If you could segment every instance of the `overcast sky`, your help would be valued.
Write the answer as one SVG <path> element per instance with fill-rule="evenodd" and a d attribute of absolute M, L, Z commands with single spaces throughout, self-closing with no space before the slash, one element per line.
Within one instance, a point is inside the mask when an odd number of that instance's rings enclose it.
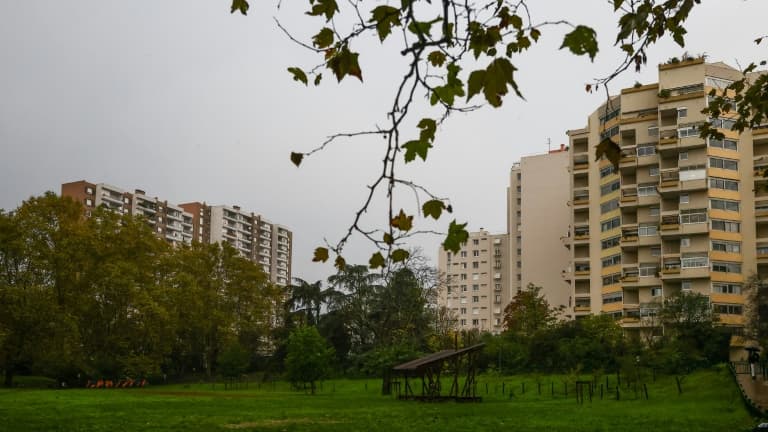
<path fill-rule="evenodd" d="M 290 151 L 308 151 L 334 132 L 365 130 L 382 123 L 404 66 L 392 43 L 381 47 L 375 35 L 357 43 L 365 84 L 350 78 L 339 85 L 326 73 L 324 86 L 309 89 L 293 81 L 285 69 L 290 66 L 313 67 L 317 58 L 288 40 L 274 25 L 275 16 L 300 37 L 312 36 L 321 21 L 302 15 L 309 2 L 286 0 L 278 12 L 273 1 L 253 0 L 249 16 L 229 15 L 229 0 L 102 1 L 69 0 L 5 1 L 0 4 L 0 208 L 13 209 L 28 197 L 50 190 L 58 192 L 63 182 L 85 179 L 129 189 L 138 188 L 170 202 L 203 201 L 214 204 L 238 204 L 294 231 L 293 275 L 309 280 L 325 279 L 333 268 L 310 262 L 312 250 L 327 238 L 333 242 L 341 236 L 366 194 L 365 185 L 376 177 L 382 155 L 382 138 L 342 141 L 309 159 L 297 170 L 289 161 Z M 414 163 L 404 172 L 439 195 L 450 197 L 459 221 L 469 221 L 469 229 L 505 232 L 505 193 L 510 165 L 522 156 L 546 151 L 549 139 L 553 147 L 568 141 L 564 131 L 585 126 L 587 117 L 604 99 L 604 94 L 585 94 L 584 84 L 613 70 L 620 56 L 612 46 L 617 21 L 607 0 L 539 0 L 531 2 L 534 22 L 563 18 L 595 27 L 599 33 L 601 50 L 594 63 L 558 50 L 565 29 L 545 28 L 540 44 L 514 63 L 520 70 L 516 77 L 527 101 L 506 98 L 503 108 L 453 116 L 440 130 L 428 164 Z M 767 32 L 768 0 L 707 0 L 689 18 L 686 50 L 692 54 L 707 53 L 711 61 L 722 60 L 733 65 L 766 57 L 765 46 L 754 46 L 753 39 Z M 671 42 L 660 43 L 648 53 L 649 67 L 642 73 L 627 72 L 613 85 L 613 89 L 656 81 L 656 64 L 684 52 Z M 347 249 L 348 262 L 367 262 L 373 246 L 357 240 Z M 412 242 L 434 260 L 441 239 L 432 235 Z M 386 226 L 385 213 L 372 209 L 369 223 Z"/>

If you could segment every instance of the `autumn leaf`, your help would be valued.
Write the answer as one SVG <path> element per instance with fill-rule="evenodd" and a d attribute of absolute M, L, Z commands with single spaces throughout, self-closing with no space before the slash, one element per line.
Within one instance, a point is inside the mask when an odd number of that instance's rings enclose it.
<path fill-rule="evenodd" d="M 396 228 L 402 231 L 408 231 L 412 228 L 413 216 L 409 216 L 405 214 L 403 210 L 401 209 L 398 215 L 394 217 L 391 221 L 391 225 Z"/>
<path fill-rule="evenodd" d="M 384 5 L 380 5 L 372 10 L 372 17 L 369 22 L 376 22 L 376 29 L 380 39 L 383 42 L 390 33 L 393 26 L 400 26 L 401 24 L 399 16 L 400 14 L 400 9 L 393 7 Z"/>
<path fill-rule="evenodd" d="M 595 148 L 595 156 L 597 160 L 604 156 L 613 164 L 616 169 L 618 169 L 621 157 L 621 149 L 617 143 L 613 142 L 609 137 L 605 137 Z"/>
<path fill-rule="evenodd" d="M 343 271 L 346 267 L 346 263 L 345 259 L 341 256 L 337 256 L 335 260 L 334 266 L 340 271 Z"/>
<path fill-rule="evenodd" d="M 243 15 L 247 15 L 247 12 L 249 8 L 249 4 L 247 0 L 233 0 L 232 2 L 231 9 L 231 13 L 235 13 L 233 12 L 238 11 Z"/>
<path fill-rule="evenodd" d="M 328 60 L 326 65 L 335 75 L 339 83 L 345 76 L 349 75 L 357 77 L 362 83 L 362 73 L 358 61 L 359 54 L 353 52 L 348 49 L 347 45 L 343 45 L 340 50 L 334 53 Z"/>
<path fill-rule="evenodd" d="M 327 248 L 321 247 L 317 247 L 314 252 L 314 256 L 312 260 L 314 262 L 325 262 L 327 261 L 329 256 L 329 252 Z"/>
<path fill-rule="evenodd" d="M 308 83 L 308 80 L 306 75 L 304 71 L 297 67 L 290 67 L 286 69 L 293 75 L 293 79 L 300 82 L 304 83 L 305 87 Z"/>
<path fill-rule="evenodd" d="M 403 249 L 397 249 L 393 251 L 392 252 L 390 256 L 393 262 L 400 262 L 404 261 L 410 256 L 409 252 Z"/>
<path fill-rule="evenodd" d="M 334 34 L 332 29 L 325 27 L 320 30 L 320 32 L 313 37 L 313 43 L 317 48 L 321 49 L 326 48 L 332 45 L 334 41 Z"/>
<path fill-rule="evenodd" d="M 299 167 L 303 159 L 304 154 L 303 153 L 291 152 L 290 158 L 292 163 L 293 163 L 298 167 Z"/>

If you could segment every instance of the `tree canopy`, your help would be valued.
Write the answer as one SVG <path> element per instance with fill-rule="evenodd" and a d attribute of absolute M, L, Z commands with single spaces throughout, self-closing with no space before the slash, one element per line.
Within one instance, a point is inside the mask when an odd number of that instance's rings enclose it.
<path fill-rule="evenodd" d="M 363 82 L 364 72 L 360 60 L 370 53 L 359 51 L 359 41 L 369 35 L 376 37 L 387 50 L 393 50 L 406 59 L 404 70 L 393 72 L 397 84 L 384 123 L 373 129 L 333 135 L 312 149 L 292 151 L 289 158 L 296 166 L 341 138 L 376 135 L 384 138 L 381 150 L 382 169 L 369 185 L 367 195 L 345 234 L 336 242 L 315 248 L 313 260 L 325 262 L 334 254 L 336 268 L 344 268 L 343 248 L 353 234 L 361 235 L 377 247 L 369 262 L 371 268 L 384 267 L 388 261 L 398 263 L 408 258 L 408 251 L 402 246 L 408 238 L 423 232 L 417 228 L 416 216 L 438 219 L 454 211 L 450 199 L 436 195 L 427 188 L 402 175 L 402 164 L 425 163 L 438 143 L 437 130 L 453 113 L 474 111 L 484 105 L 500 107 L 508 96 L 523 98 L 525 90 L 518 85 L 516 73 L 526 54 L 555 28 L 566 28 L 559 49 L 593 60 L 600 50 L 595 29 L 565 17 L 550 21 L 535 21 L 534 5 L 527 1 L 497 0 L 470 4 L 454 0 L 406 0 L 384 4 L 372 1 L 309 0 L 305 12 L 317 22 L 309 40 L 302 40 L 277 21 L 278 28 L 289 38 L 318 59 L 308 67 L 292 66 L 287 71 L 299 84 L 319 86 L 324 82 L 324 74 L 330 74 L 339 82 L 349 78 Z M 627 69 L 641 70 L 647 64 L 647 50 L 662 39 L 669 38 L 680 47 L 685 47 L 686 21 L 700 0 L 610 0 L 604 4 L 615 11 L 618 21 L 615 44 L 621 51 L 615 69 L 596 79 L 585 79 L 587 92 L 604 90 L 608 98 L 610 82 Z M 761 75 L 732 83 L 728 89 L 736 93 L 734 98 L 726 97 L 727 91 L 715 95 L 705 112 L 715 118 L 723 112 L 736 111 L 740 119 L 733 128 L 740 130 L 761 124 L 768 114 L 768 76 Z M 380 190 L 387 196 L 387 227 L 369 226 L 361 219 Z M 455 253 L 468 238 L 467 223 L 452 219 L 447 224 L 443 247 Z M 605 155 L 618 164 L 618 145 L 608 138 L 596 146 L 596 157 Z M 404 208 L 397 198 L 403 190 L 417 195 L 418 208 Z M 246 15 L 250 7 L 249 0 L 232 0 L 231 12 Z M 745 74 L 754 71 L 758 65 L 753 63 L 744 68 Z M 718 134 L 716 130 L 702 128 L 701 135 Z M 413 112 L 428 113 L 424 118 L 412 118 Z M 757 35 L 754 42 L 759 44 L 764 38 Z"/>

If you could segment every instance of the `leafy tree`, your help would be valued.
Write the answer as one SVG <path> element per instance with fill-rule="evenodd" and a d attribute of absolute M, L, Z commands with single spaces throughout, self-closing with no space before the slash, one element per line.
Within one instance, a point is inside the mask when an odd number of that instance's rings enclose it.
<path fill-rule="evenodd" d="M 293 310 L 305 316 L 306 324 L 311 325 L 317 325 L 319 321 L 323 299 L 322 292 L 322 281 L 317 281 L 311 284 L 300 278 L 294 278 L 294 284 L 290 286 L 291 295 L 289 299 Z"/>
<path fill-rule="evenodd" d="M 367 267 L 362 265 L 345 265 L 345 267 L 336 274 L 329 277 L 328 282 L 334 290 L 342 294 L 336 299 L 340 303 L 338 307 L 342 310 L 346 320 L 346 326 L 352 339 L 352 349 L 356 352 L 363 352 L 375 343 L 373 324 L 370 318 L 377 287 L 381 280 L 380 275 L 370 273 Z"/>
<path fill-rule="evenodd" d="M 218 370 L 223 377 L 232 379 L 241 377 L 248 369 L 250 365 L 250 355 L 239 343 L 233 343 L 224 349 L 219 358 L 218 366 Z"/>
<path fill-rule="evenodd" d="M 531 283 L 529 283 L 527 287 L 518 291 L 504 311 L 504 323 L 507 330 L 513 332 L 526 336 L 532 336 L 535 332 L 550 327 L 557 321 L 559 313 L 561 309 L 551 307 L 541 292 L 542 288 Z"/>
<path fill-rule="evenodd" d="M 757 274 L 752 274 L 745 283 L 747 302 L 750 307 L 746 309 L 746 328 L 748 336 L 754 338 L 763 347 L 768 347 L 768 283 L 760 278 Z"/>
<path fill-rule="evenodd" d="M 315 394 L 317 381 L 327 376 L 334 353 L 332 348 L 327 347 L 326 341 L 320 335 L 315 327 L 305 326 L 296 329 L 292 332 L 288 340 L 287 353 L 285 366 L 288 379 L 295 385 L 309 384 L 311 393 Z"/>

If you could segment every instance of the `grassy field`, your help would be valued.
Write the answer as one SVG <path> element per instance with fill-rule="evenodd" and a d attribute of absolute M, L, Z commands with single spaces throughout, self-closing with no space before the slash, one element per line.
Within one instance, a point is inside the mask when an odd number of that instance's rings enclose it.
<path fill-rule="evenodd" d="M 397 400 L 379 395 L 380 381 L 340 380 L 324 382 L 320 393 L 314 396 L 290 391 L 285 383 L 262 385 L 250 384 L 248 389 L 224 390 L 223 385 L 154 386 L 146 389 L 74 390 L 0 390 L 0 430 L 9 431 L 364 431 L 529 431 L 748 431 L 755 423 L 744 407 L 732 379 L 726 371 L 697 372 L 684 381 L 682 395 L 678 395 L 673 377 L 663 377 L 648 385 L 649 399 L 635 398 L 635 391 L 624 389 L 621 400 L 595 395 L 592 402 L 577 404 L 572 388 L 566 398 L 561 377 L 543 377 L 541 396 L 534 377 L 479 378 L 478 393 L 484 398 L 482 403 L 426 403 Z M 556 394 L 552 397 L 552 384 Z"/>

